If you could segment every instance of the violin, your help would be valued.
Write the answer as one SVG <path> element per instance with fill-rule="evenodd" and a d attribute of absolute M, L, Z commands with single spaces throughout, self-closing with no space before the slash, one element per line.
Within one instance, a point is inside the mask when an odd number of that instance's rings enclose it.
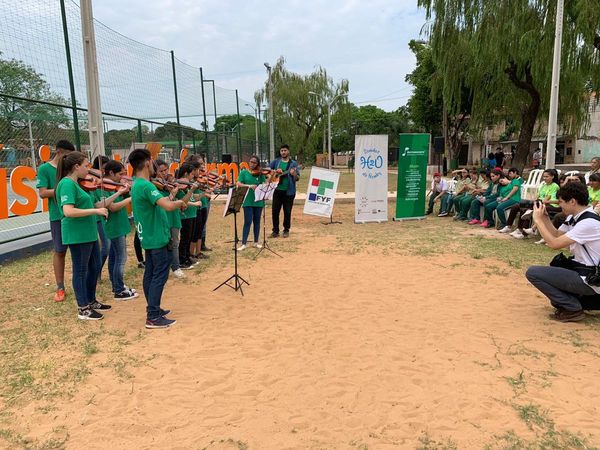
<path fill-rule="evenodd" d="M 120 189 L 127 186 L 123 184 L 106 179 L 100 180 L 94 177 L 88 177 L 82 178 L 78 180 L 78 183 L 82 189 L 88 192 L 94 191 L 98 189 L 104 190 L 108 192 L 116 192 Z"/>
<path fill-rule="evenodd" d="M 88 174 L 96 178 L 103 179 L 104 179 L 106 175 L 102 173 L 102 171 L 95 169 L 88 169 Z M 125 175 L 121 175 L 121 180 L 130 185 L 134 184 L 133 183 L 133 178 Z"/>
<path fill-rule="evenodd" d="M 266 175 L 264 176 L 271 175 L 273 171 L 273 170 L 269 168 L 256 168 L 258 169 L 250 170 L 249 171 L 252 175 L 253 176 Z"/>
<path fill-rule="evenodd" d="M 150 181 L 160 190 L 165 191 L 169 191 L 175 188 L 177 186 L 176 185 L 170 182 L 163 179 L 157 178 L 151 178 Z"/>

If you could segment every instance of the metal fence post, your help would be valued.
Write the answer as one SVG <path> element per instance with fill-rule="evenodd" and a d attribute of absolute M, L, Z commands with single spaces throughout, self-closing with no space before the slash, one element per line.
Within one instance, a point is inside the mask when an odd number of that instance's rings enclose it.
<path fill-rule="evenodd" d="M 178 126 L 178 134 L 179 150 L 181 151 L 183 148 L 182 139 L 183 139 L 181 126 L 178 99 L 178 95 L 176 75 L 174 51 L 170 51 L 171 55 L 172 69 L 173 81 L 175 100 L 176 114 L 176 118 Z"/>
<path fill-rule="evenodd" d="M 242 162 L 241 159 L 241 129 L 240 131 L 241 125 L 239 109 L 239 102 L 238 91 L 236 88 L 235 92 L 236 96 L 237 119 L 237 146 L 238 160 L 238 164 Z"/>
<path fill-rule="evenodd" d="M 81 150 L 81 141 L 79 133 L 79 128 L 77 111 L 77 105 L 74 82 L 72 65 L 68 31 L 66 12 L 64 0 L 60 0 L 61 13 L 65 48 L 68 73 L 71 99 L 71 106 L 73 118 L 75 145 L 78 150 Z"/>
<path fill-rule="evenodd" d="M 143 142 L 143 136 L 141 120 L 139 119 L 138 118 L 137 124 L 138 142 Z"/>
<path fill-rule="evenodd" d="M 207 130 L 208 126 L 206 113 L 205 96 L 204 85 L 203 70 L 200 66 L 201 89 L 202 98 L 203 118 L 203 128 L 204 134 L 205 150 L 208 155 L 209 148 L 208 143 L 208 135 Z"/>

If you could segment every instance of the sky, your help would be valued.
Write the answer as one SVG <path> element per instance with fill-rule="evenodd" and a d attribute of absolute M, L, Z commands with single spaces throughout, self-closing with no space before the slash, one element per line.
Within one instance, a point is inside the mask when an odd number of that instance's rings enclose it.
<path fill-rule="evenodd" d="M 205 78 L 214 78 L 219 86 L 239 90 L 240 97 L 252 101 L 255 91 L 263 86 L 267 75 L 263 63 L 268 61 L 272 66 L 280 56 L 285 57 L 287 69 L 303 74 L 310 73 L 318 65 L 325 68 L 334 81 L 349 80 L 350 88 L 349 100 L 359 105 L 373 104 L 389 112 L 406 103 L 412 88 L 404 81 L 405 75 L 414 69 L 415 60 L 407 45 L 410 40 L 423 38 L 420 33 L 425 20 L 424 11 L 417 8 L 415 0 L 345 0 L 287 0 L 281 1 L 181 0 L 98 0 L 93 3 L 95 18 L 116 31 L 146 44 L 167 50 L 173 50 L 178 59 L 197 67 L 203 67 Z"/>

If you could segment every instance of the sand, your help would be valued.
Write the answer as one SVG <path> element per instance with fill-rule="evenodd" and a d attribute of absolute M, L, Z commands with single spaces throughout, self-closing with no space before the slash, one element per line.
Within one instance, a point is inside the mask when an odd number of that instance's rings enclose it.
<path fill-rule="evenodd" d="M 478 261 L 447 255 L 439 258 L 383 256 L 380 249 L 356 254 L 323 252 L 334 240 L 302 238 L 319 221 L 297 215 L 294 233 L 297 249 L 278 258 L 241 259 L 240 273 L 250 282 L 244 297 L 230 289 L 211 290 L 232 270 L 214 267 L 195 277 L 197 284 L 169 281 L 163 304 L 179 322 L 170 330 L 143 330 L 144 298 L 115 306 L 108 314 L 103 326 L 142 331 L 144 338 L 131 344 L 127 351 L 148 359 L 146 363 L 129 369 L 134 377 L 118 380 L 110 369 L 95 369 L 70 401 L 57 401 L 57 410 L 45 416 L 32 412 L 22 417 L 33 436 L 42 436 L 57 426 L 68 428 L 67 448 L 288 449 L 388 449 L 415 448 L 429 438 L 443 443 L 450 439 L 460 448 L 483 448 L 511 430 L 526 440 L 534 440 L 542 428 L 528 425 L 518 416 L 518 405 L 538 404 L 553 419 L 555 428 L 579 433 L 597 443 L 600 401 L 597 357 L 569 340 L 573 332 L 586 339 L 597 339 L 599 332 L 583 324 L 560 324 L 548 321 L 549 306 L 515 269 L 512 276 L 489 276 Z M 511 384 L 508 379 L 518 379 L 520 372 L 525 382 Z"/>

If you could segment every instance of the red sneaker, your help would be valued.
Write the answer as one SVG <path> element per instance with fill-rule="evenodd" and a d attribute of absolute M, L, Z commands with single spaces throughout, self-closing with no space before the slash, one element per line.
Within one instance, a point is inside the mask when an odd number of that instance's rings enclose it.
<path fill-rule="evenodd" d="M 477 219 L 473 219 L 468 222 L 469 225 L 475 225 L 480 224 L 480 221 Z"/>
<path fill-rule="evenodd" d="M 484 228 L 488 228 L 489 227 L 489 223 L 488 220 L 485 220 L 479 225 Z"/>
<path fill-rule="evenodd" d="M 63 289 L 58 289 L 54 297 L 54 301 L 57 302 L 63 302 L 65 299 L 65 290 Z"/>

